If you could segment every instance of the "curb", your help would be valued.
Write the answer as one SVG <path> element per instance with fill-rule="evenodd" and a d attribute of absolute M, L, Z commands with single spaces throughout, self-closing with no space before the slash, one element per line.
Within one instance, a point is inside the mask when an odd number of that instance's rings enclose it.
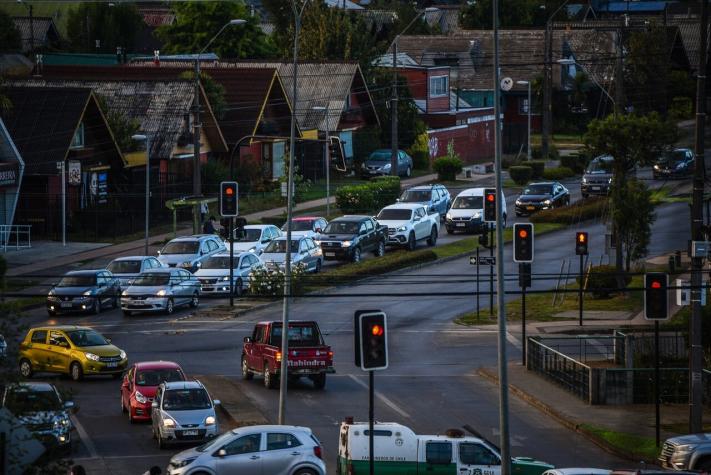
<path fill-rule="evenodd" d="M 643 462 L 647 464 L 654 465 L 658 463 L 656 459 L 650 459 L 642 458 L 621 450 L 613 446 L 593 433 L 586 429 L 578 422 L 565 416 L 547 404 L 514 385 L 509 383 L 508 387 L 510 392 L 517 397 L 556 421 L 565 427 L 582 435 L 590 441 L 607 452 L 620 458 L 628 460 L 636 463 Z M 499 382 L 498 376 L 492 373 L 485 368 L 478 368 L 477 374 L 497 386 Z"/>

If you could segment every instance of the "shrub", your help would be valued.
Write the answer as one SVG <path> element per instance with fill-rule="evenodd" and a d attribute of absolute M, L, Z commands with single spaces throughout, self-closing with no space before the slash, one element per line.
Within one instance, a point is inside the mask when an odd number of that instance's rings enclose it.
<path fill-rule="evenodd" d="M 250 275 L 250 293 L 254 296 L 271 298 L 272 297 L 279 297 L 283 296 L 283 289 L 285 272 L 281 269 L 268 270 L 265 268 L 257 268 Z M 306 266 L 302 264 L 292 265 L 291 294 L 293 296 L 303 295 L 305 286 L 304 282 L 306 274 Z"/>
<path fill-rule="evenodd" d="M 344 265 L 324 272 L 323 276 L 328 278 L 328 282 L 333 284 L 346 283 L 352 280 L 385 273 L 420 264 L 437 260 L 437 254 L 430 249 L 425 249 L 412 252 L 404 250 L 398 250 L 394 252 L 387 252 L 384 256 L 377 259 L 370 259 L 357 263 Z"/>
<path fill-rule="evenodd" d="M 587 277 L 587 290 L 591 292 L 594 298 L 608 298 L 610 294 L 619 290 L 617 285 L 617 272 L 615 266 L 605 265 L 592 267 Z M 630 284 L 632 277 L 623 272 L 624 278 L 625 288 Z M 580 286 L 580 277 L 576 277 L 576 281 Z"/>
<path fill-rule="evenodd" d="M 533 169 L 529 166 L 511 166 L 508 171 L 511 178 L 517 185 L 524 185 L 529 182 L 533 175 Z"/>
<path fill-rule="evenodd" d="M 446 156 L 438 158 L 434 162 L 434 171 L 436 171 L 438 175 L 438 180 L 443 181 L 453 181 L 456 179 L 456 175 L 462 171 L 463 165 L 462 161 L 457 157 Z"/>
<path fill-rule="evenodd" d="M 549 155 L 548 159 L 554 160 L 558 160 L 560 157 L 559 151 L 557 149 L 552 143 L 549 143 Z M 533 159 L 537 160 L 542 159 L 542 150 L 540 146 L 532 146 L 531 153 Z"/>
<path fill-rule="evenodd" d="M 525 165 L 530 167 L 532 170 L 532 179 L 539 179 L 543 177 L 545 166 L 545 161 L 541 160 L 532 160 L 525 162 Z"/>
<path fill-rule="evenodd" d="M 603 196 L 598 198 L 592 198 L 577 202 L 572 205 L 568 206 L 541 211 L 531 217 L 530 221 L 534 223 L 558 223 L 567 225 L 576 224 L 585 220 L 602 218 L 606 213 L 608 209 L 608 200 Z"/>
<path fill-rule="evenodd" d="M 367 185 L 373 192 L 374 203 L 372 209 L 379 209 L 390 204 L 394 203 L 400 194 L 401 188 L 400 178 L 395 176 L 383 176 L 372 179 Z"/>
<path fill-rule="evenodd" d="M 559 180 L 571 177 L 575 175 L 575 172 L 570 168 L 560 166 L 562 167 L 557 167 L 545 169 L 543 174 L 543 178 L 547 180 Z"/>
<path fill-rule="evenodd" d="M 561 167 L 565 167 L 570 169 L 576 174 L 582 174 L 584 171 L 589 159 L 588 155 L 583 151 L 577 152 L 579 153 L 562 156 L 561 155 L 560 162 Z"/>
<path fill-rule="evenodd" d="M 501 161 L 501 165 L 502 169 L 507 170 L 512 166 L 520 165 L 522 161 L 515 156 L 504 156 Z"/>
<path fill-rule="evenodd" d="M 365 185 L 352 185 L 338 188 L 336 192 L 336 203 L 339 209 L 345 214 L 355 214 L 366 213 L 375 208 L 375 198 L 372 187 Z"/>
<path fill-rule="evenodd" d="M 413 160 L 414 169 L 425 170 L 429 169 L 429 151 L 428 138 L 426 133 L 417 136 L 413 144 L 408 151 Z"/>
<path fill-rule="evenodd" d="M 693 108 L 691 99 L 687 97 L 674 97 L 671 102 L 669 110 L 669 117 L 673 120 L 677 121 L 687 119 L 691 117 L 692 115 Z"/>

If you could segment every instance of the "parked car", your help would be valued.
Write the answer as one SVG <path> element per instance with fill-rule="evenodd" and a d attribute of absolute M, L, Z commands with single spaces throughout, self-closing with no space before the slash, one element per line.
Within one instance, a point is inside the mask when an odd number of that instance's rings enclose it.
<path fill-rule="evenodd" d="M 187 305 L 194 309 L 199 305 L 200 283 L 194 275 L 184 269 L 162 268 L 152 270 L 139 274 L 130 286 L 121 292 L 121 306 L 124 316 L 130 316 L 136 312 L 164 312 L 169 315 L 173 313 L 176 307 Z"/>
<path fill-rule="evenodd" d="M 159 448 L 164 448 L 173 443 L 205 442 L 219 435 L 218 422 L 214 407 L 220 404 L 219 400 L 212 400 L 207 390 L 198 380 L 193 381 L 186 381 L 164 382 L 159 385 L 156 391 L 154 400 L 151 404 L 152 435 L 157 439 Z"/>
<path fill-rule="evenodd" d="M 581 192 L 583 199 L 591 195 L 599 195 L 604 196 L 608 194 L 612 180 L 612 167 L 614 159 L 611 155 L 602 155 L 595 158 L 588 164 L 581 181 Z"/>
<path fill-rule="evenodd" d="M 445 217 L 445 226 L 448 234 L 453 234 L 454 232 L 461 231 L 472 233 L 483 233 L 487 228 L 487 224 L 483 220 L 484 188 L 470 188 L 464 190 L 455 197 L 450 208 Z M 503 216 L 503 226 L 506 227 L 507 217 L 506 200 L 502 191 L 500 199 Z"/>
<path fill-rule="evenodd" d="M 364 178 L 369 177 L 391 175 L 391 159 L 392 153 L 391 149 L 379 149 L 372 152 L 362 166 L 361 173 Z M 413 159 L 403 150 L 398 150 L 397 173 L 398 176 L 410 177 L 413 169 Z"/>
<path fill-rule="evenodd" d="M 570 201 L 570 194 L 568 189 L 557 181 L 552 182 L 545 182 L 531 183 L 526 186 L 515 202 L 515 210 L 516 216 L 530 215 L 538 211 L 569 205 Z"/>
<path fill-rule="evenodd" d="M 230 258 L 229 253 L 221 253 L 212 256 L 204 261 L 201 267 L 194 275 L 200 281 L 202 295 L 229 294 L 230 288 L 229 280 L 230 278 Z M 258 256 L 251 252 L 233 253 L 233 295 L 240 296 L 249 287 L 250 275 L 254 270 L 263 267 L 263 263 Z"/>
<path fill-rule="evenodd" d="M 53 316 L 58 314 L 74 312 L 87 312 L 98 314 L 105 308 L 117 308 L 120 291 L 120 283 L 108 270 L 82 270 L 80 271 L 70 271 L 55 285 L 48 292 L 46 304 L 48 315 Z"/>
<path fill-rule="evenodd" d="M 680 178 L 681 177 L 689 176 L 694 172 L 695 154 L 691 149 L 685 148 L 677 148 L 664 154 L 653 167 L 653 175 L 654 179 Z"/>
<path fill-rule="evenodd" d="M 121 405 L 122 412 L 127 414 L 130 423 L 140 420 L 144 421 L 151 420 L 151 404 L 154 399 L 158 386 L 163 382 L 185 381 L 187 379 L 182 369 L 177 363 L 166 361 L 137 362 L 131 366 L 124 376 L 120 391 Z"/>
<path fill-rule="evenodd" d="M 160 268 L 165 266 L 155 257 L 151 256 L 127 256 L 112 260 L 106 267 L 119 281 L 122 288 L 128 287 L 133 279 L 142 272 L 156 268 Z"/>
<path fill-rule="evenodd" d="M 169 267 L 180 267 L 194 273 L 200 266 L 203 260 L 214 254 L 225 250 L 224 242 L 217 235 L 195 235 L 176 238 L 167 243 L 158 253 L 158 260 L 163 264 Z"/>
<path fill-rule="evenodd" d="M 299 236 L 313 237 L 322 232 L 323 229 L 327 226 L 328 222 L 324 217 L 303 216 L 292 218 L 292 238 Z M 285 237 L 287 232 L 287 222 L 281 227 L 282 235 L 281 237 Z"/>
<path fill-rule="evenodd" d="M 426 239 L 429 246 L 434 246 L 437 240 L 440 226 L 439 213 L 428 213 L 425 207 L 419 204 L 399 203 L 394 205 L 387 206 L 381 210 L 377 217 L 379 223 L 388 227 L 388 245 L 404 247 L 410 250 L 414 250 L 418 241 Z"/>
<path fill-rule="evenodd" d="M 365 216 L 342 216 L 330 222 L 323 232 L 315 237 L 315 241 L 321 248 L 325 259 L 344 260 L 349 260 L 353 262 L 359 262 L 363 252 L 371 252 L 378 257 L 384 255 L 388 232 L 387 226 L 381 225 L 371 217 Z"/>
<path fill-rule="evenodd" d="M 280 237 L 282 233 L 279 228 L 273 225 L 245 225 L 241 234 L 236 229 L 235 231 L 233 248 L 235 253 L 245 251 L 252 252 L 258 255 L 262 253 L 265 247 L 274 239 Z M 229 242 L 226 242 L 227 249 L 229 252 Z"/>
<path fill-rule="evenodd" d="M 88 327 L 65 325 L 59 326 L 38 327 L 30 329 L 20 346 L 19 357 L 19 369 L 23 378 L 30 378 L 34 372 L 43 372 L 67 374 L 75 381 L 81 380 L 85 375 L 110 375 L 116 378 L 121 376 L 127 365 L 127 357 L 126 352 L 117 347 L 99 333 Z"/>
<path fill-rule="evenodd" d="M 70 418 L 70 412 L 74 406 L 73 401 L 64 401 L 60 393 L 54 385 L 46 382 L 24 382 L 9 385 L 5 389 L 1 406 L 10 411 L 19 421 L 34 437 L 42 442 L 47 450 L 55 450 L 68 451 L 71 446 L 71 436 L 72 424 Z"/>
<path fill-rule="evenodd" d="M 666 440 L 661 451 L 658 459 L 663 467 L 677 471 L 688 470 L 695 470 L 703 472 L 711 473 L 711 432 L 679 436 L 671 438 Z"/>
<path fill-rule="evenodd" d="M 305 266 L 307 272 L 319 273 L 323 264 L 323 255 L 321 249 L 311 237 L 297 237 L 291 239 L 290 249 L 292 265 L 301 264 Z M 286 237 L 280 237 L 269 244 L 265 250 L 261 257 L 266 268 L 270 270 L 277 269 L 284 269 L 285 263 L 287 244 Z"/>
<path fill-rule="evenodd" d="M 188 475 L 200 473 L 229 474 L 243 474 L 316 475 L 326 475 L 326 467 L 322 459 L 322 449 L 321 444 L 309 428 L 305 427 L 281 425 L 258 425 L 237 428 L 227 432 L 200 447 L 183 451 L 172 457 L 167 468 L 167 475 Z"/>
<path fill-rule="evenodd" d="M 293 348 L 288 357 L 288 376 L 290 380 L 296 380 L 303 376 L 310 378 L 317 389 L 324 389 L 326 382 L 326 374 L 335 372 L 333 368 L 333 351 L 324 341 L 318 325 L 315 321 L 290 321 L 289 326 L 289 348 Z M 254 374 L 263 375 L 265 388 L 271 389 L 277 386 L 281 371 L 281 352 L 282 322 L 260 322 L 255 325 L 252 335 L 244 338 L 244 343 L 241 360 L 242 379 L 251 380 Z"/>
<path fill-rule="evenodd" d="M 452 199 L 450 194 L 446 187 L 442 185 L 434 184 L 436 185 L 428 185 L 416 186 L 408 189 L 403 192 L 397 201 L 403 203 L 412 203 L 421 204 L 425 206 L 429 212 L 438 212 L 443 219 L 452 204 Z"/>

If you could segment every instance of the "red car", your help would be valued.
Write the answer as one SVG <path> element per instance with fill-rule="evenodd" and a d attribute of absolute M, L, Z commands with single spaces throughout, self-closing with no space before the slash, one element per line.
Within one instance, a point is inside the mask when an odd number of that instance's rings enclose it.
<path fill-rule="evenodd" d="M 151 421 L 151 405 L 158 386 L 163 382 L 182 381 L 186 380 L 183 370 L 177 363 L 164 361 L 134 363 L 129 369 L 124 377 L 121 387 L 121 408 L 123 413 L 128 413 L 129 422 L 140 420 Z"/>

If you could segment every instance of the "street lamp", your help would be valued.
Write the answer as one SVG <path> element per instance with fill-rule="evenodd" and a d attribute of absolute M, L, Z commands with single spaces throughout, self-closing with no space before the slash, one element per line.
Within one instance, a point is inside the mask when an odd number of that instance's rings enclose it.
<path fill-rule="evenodd" d="M 202 195 L 201 184 L 200 153 L 200 131 L 201 127 L 200 118 L 200 58 L 202 54 L 228 26 L 239 25 L 245 24 L 247 20 L 239 19 L 232 19 L 223 26 L 208 42 L 198 53 L 195 58 L 194 67 L 194 81 L 195 85 L 194 98 L 194 114 L 193 135 L 194 147 L 193 170 L 193 194 L 196 198 Z M 198 234 L 199 228 L 200 204 L 196 203 L 193 212 L 193 233 Z"/>
<path fill-rule="evenodd" d="M 591 80 L 609 99 L 613 104 L 615 113 L 617 109 L 617 104 L 613 97 L 608 93 L 606 89 L 601 86 L 596 80 L 593 75 L 590 74 L 583 65 L 577 62 L 571 58 L 564 58 L 562 59 L 558 59 L 557 63 L 561 65 L 567 66 L 574 65 L 580 67 L 587 75 Z"/>
<path fill-rule="evenodd" d="M 528 115 L 527 120 L 528 124 L 527 141 L 527 160 L 530 161 L 532 157 L 531 146 L 531 107 L 532 109 L 531 100 L 531 82 L 529 81 L 520 80 L 515 82 L 518 85 L 527 86 L 528 91 L 527 108 Z"/>
<path fill-rule="evenodd" d="M 132 140 L 139 142 L 145 142 L 146 148 L 146 159 L 145 182 L 145 223 L 144 246 L 144 255 L 148 256 L 149 236 L 149 222 L 150 190 L 150 140 L 147 135 L 137 134 L 132 136 Z"/>
<path fill-rule="evenodd" d="M 313 106 L 311 110 L 320 111 L 324 111 L 325 117 L 325 132 L 326 136 L 325 149 L 326 171 L 326 194 L 327 218 L 331 217 L 330 216 L 330 150 L 329 125 L 329 101 L 326 101 L 326 106 Z"/>

